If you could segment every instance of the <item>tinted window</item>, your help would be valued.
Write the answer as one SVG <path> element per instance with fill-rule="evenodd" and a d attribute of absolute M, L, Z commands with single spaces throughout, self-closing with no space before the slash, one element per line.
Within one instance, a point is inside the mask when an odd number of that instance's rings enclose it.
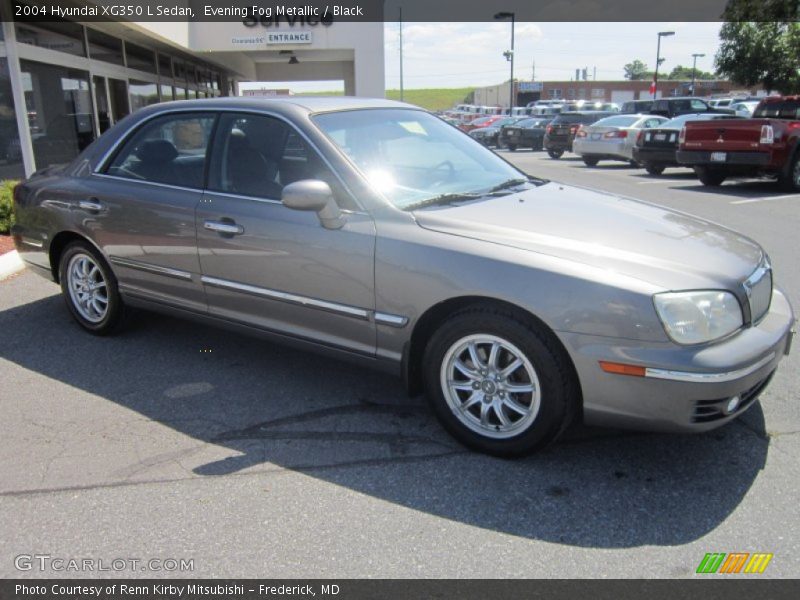
<path fill-rule="evenodd" d="M 586 119 L 586 115 L 576 114 L 561 114 L 554 119 L 553 124 L 564 124 L 583 123 L 587 122 Z"/>
<path fill-rule="evenodd" d="M 691 108 L 692 110 L 696 110 L 701 111 L 707 110 L 707 106 L 703 101 L 699 100 L 691 100 L 690 102 Z"/>
<path fill-rule="evenodd" d="M 753 117 L 756 118 L 772 118 L 795 119 L 800 118 L 800 100 L 781 100 L 783 101 L 765 102 L 760 104 L 755 111 Z"/>
<path fill-rule="evenodd" d="M 261 115 L 226 114 L 221 117 L 214 145 L 215 149 L 210 168 L 208 188 L 215 191 L 255 197 L 279 200 L 284 186 L 297 181 L 307 179 L 323 180 L 330 185 L 340 205 L 344 208 L 356 208 L 348 194 L 344 193 L 338 180 L 319 155 L 290 125 L 278 119 Z"/>
<path fill-rule="evenodd" d="M 128 140 L 106 170 L 107 174 L 131 179 L 199 189 L 203 187 L 203 177 L 209 140 L 215 116 L 208 114 L 176 114 L 157 118 L 147 123 Z"/>

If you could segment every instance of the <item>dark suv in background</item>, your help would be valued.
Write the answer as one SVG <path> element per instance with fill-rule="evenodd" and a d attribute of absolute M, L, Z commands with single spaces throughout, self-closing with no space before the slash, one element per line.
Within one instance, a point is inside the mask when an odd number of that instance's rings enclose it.
<path fill-rule="evenodd" d="M 662 98 L 654 101 L 649 113 L 664 116 L 670 118 L 686 114 L 714 113 L 729 114 L 735 114 L 734 110 L 713 107 L 703 100 L 695 97 L 673 97 L 669 98 Z"/>
<path fill-rule="evenodd" d="M 590 125 L 602 118 L 619 113 L 602 111 L 574 111 L 574 112 L 561 112 L 546 128 L 543 142 L 543 146 L 551 158 L 558 159 L 567 151 L 572 151 L 573 141 L 578 130 L 583 125 Z"/>
<path fill-rule="evenodd" d="M 620 114 L 642 114 L 650 112 L 653 106 L 654 102 L 653 100 L 635 100 L 624 102 L 621 107 Z"/>

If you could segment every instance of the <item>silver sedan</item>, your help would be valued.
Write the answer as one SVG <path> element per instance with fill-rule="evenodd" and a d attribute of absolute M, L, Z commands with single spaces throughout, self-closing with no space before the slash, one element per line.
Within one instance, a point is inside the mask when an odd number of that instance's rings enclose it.
<path fill-rule="evenodd" d="M 426 111 L 392 101 L 345 98 L 218 99 L 167 103 L 145 108 L 118 123 L 68 165 L 39 172 L 15 188 L 16 223 L 12 231 L 18 251 L 31 269 L 60 284 L 69 314 L 87 332 L 101 336 L 120 331 L 132 306 L 205 321 L 388 371 L 400 377 L 412 394 L 424 390 L 441 424 L 466 446 L 497 455 L 525 454 L 554 441 L 572 421 L 655 430 L 704 431 L 724 424 L 751 407 L 790 348 L 794 315 L 785 295 L 772 283 L 775 276 L 766 253 L 756 242 L 710 222 L 629 199 L 546 181 L 523 173 L 474 140 Z"/>
<path fill-rule="evenodd" d="M 627 161 L 634 164 L 633 151 L 637 136 L 641 130 L 656 127 L 669 120 L 663 117 L 654 115 L 621 115 L 608 117 L 600 120 L 589 126 L 582 126 L 576 134 L 573 144 L 573 151 L 581 157 L 587 166 L 596 166 L 600 160 L 610 160 Z"/>

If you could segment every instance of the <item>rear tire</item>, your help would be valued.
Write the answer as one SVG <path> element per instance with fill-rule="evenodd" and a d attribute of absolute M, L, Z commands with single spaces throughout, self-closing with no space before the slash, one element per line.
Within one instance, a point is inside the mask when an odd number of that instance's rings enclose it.
<path fill-rule="evenodd" d="M 102 255 L 87 242 L 77 241 L 68 245 L 62 253 L 59 263 L 59 280 L 67 307 L 73 318 L 87 331 L 95 335 L 107 335 L 112 333 L 123 323 L 125 307 L 119 294 L 117 280 Z"/>
<path fill-rule="evenodd" d="M 548 155 L 553 159 L 559 159 L 563 156 L 564 152 L 563 150 L 558 151 L 548 150 Z"/>
<path fill-rule="evenodd" d="M 631 167 L 636 168 L 640 168 L 641 166 L 638 162 L 634 160 L 629 160 L 631 161 L 628 161 Z"/>
<path fill-rule="evenodd" d="M 661 165 L 651 164 L 645 164 L 645 169 L 648 174 L 655 176 L 661 175 L 664 171 L 665 167 Z"/>
<path fill-rule="evenodd" d="M 579 402 L 578 386 L 567 358 L 550 333 L 503 310 L 485 306 L 476 306 L 455 314 L 436 331 L 427 345 L 423 359 L 426 395 L 437 417 L 447 431 L 463 444 L 473 449 L 493 455 L 507 457 L 528 454 L 554 441 L 566 428 L 576 415 Z"/>
<path fill-rule="evenodd" d="M 780 178 L 780 185 L 787 191 L 796 193 L 800 193 L 800 152 L 796 152 L 788 173 L 786 176 Z"/>
<path fill-rule="evenodd" d="M 725 174 L 718 171 L 711 170 L 704 167 L 696 167 L 695 171 L 702 184 L 706 186 L 715 187 L 720 186 L 726 178 Z"/>
<path fill-rule="evenodd" d="M 517 147 L 517 146 L 513 144 L 509 144 L 508 146 L 508 150 L 512 152 L 516 151 Z"/>
<path fill-rule="evenodd" d="M 583 157 L 583 161 L 587 167 L 596 167 L 599 162 L 599 159 L 591 157 Z"/>

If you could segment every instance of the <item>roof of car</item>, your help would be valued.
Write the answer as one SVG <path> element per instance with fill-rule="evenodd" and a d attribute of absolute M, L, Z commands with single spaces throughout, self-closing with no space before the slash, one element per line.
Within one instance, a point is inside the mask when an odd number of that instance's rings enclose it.
<path fill-rule="evenodd" d="M 291 96 L 271 98 L 241 97 L 223 97 L 208 99 L 198 99 L 169 102 L 154 105 L 143 110 L 167 110 L 177 108 L 191 108 L 195 110 L 232 108 L 237 109 L 249 109 L 272 110 L 276 112 L 293 112 L 299 109 L 310 113 L 340 111 L 359 109 L 394 108 L 420 109 L 416 106 L 401 102 L 383 99 L 340 96 Z"/>

